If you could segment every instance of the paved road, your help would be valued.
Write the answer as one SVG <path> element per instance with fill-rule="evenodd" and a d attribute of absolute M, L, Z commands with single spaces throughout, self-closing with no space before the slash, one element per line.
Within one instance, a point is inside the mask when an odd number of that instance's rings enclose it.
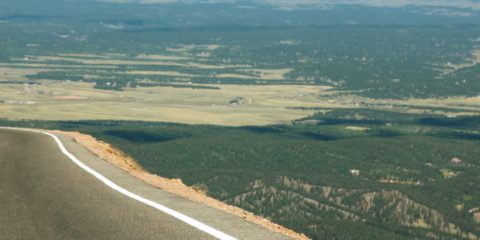
<path fill-rule="evenodd" d="M 37 133 L 0 129 L 0 235 L 2 239 L 121 239 L 215 239 L 214 237 L 147 205 L 130 198 L 112 189 L 79 167 L 59 151 L 59 147 L 51 137 Z M 174 209 L 239 239 L 287 239 L 238 218 L 184 199 L 147 185 L 97 158 L 65 136 L 59 136 L 68 150 L 87 165 L 122 187 L 137 194 Z"/>

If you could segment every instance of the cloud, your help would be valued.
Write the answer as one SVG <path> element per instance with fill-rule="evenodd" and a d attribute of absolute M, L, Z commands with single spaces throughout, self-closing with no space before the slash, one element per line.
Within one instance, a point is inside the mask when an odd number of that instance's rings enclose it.
<path fill-rule="evenodd" d="M 254 3 L 267 5 L 278 8 L 286 8 L 311 7 L 326 8 L 337 5 L 358 5 L 376 7 L 398 8 L 410 6 L 425 7 L 434 7 L 439 8 L 443 7 L 454 8 L 460 8 L 480 11 L 480 2 L 476 0 L 251 0 L 247 1 L 243 0 L 97 0 L 104 2 L 127 3 L 134 3 L 132 2 L 147 4 L 183 3 L 189 4 L 198 3 L 234 3 L 246 5 L 251 5 Z"/>
<path fill-rule="evenodd" d="M 428 15 L 446 16 L 449 17 L 471 17 L 472 15 L 472 13 L 460 11 L 454 11 L 443 8 L 434 8 L 424 12 L 420 12 L 422 15 L 422 13 Z"/>
<path fill-rule="evenodd" d="M 191 4 L 198 3 L 202 4 L 203 3 L 207 4 L 222 3 L 237 3 L 237 1 L 235 0 L 96 0 L 99 1 L 103 2 L 120 3 L 131 3 L 152 4 L 159 4 L 178 3 Z"/>
<path fill-rule="evenodd" d="M 265 3 L 273 6 L 288 7 L 315 5 L 337 5 L 341 4 L 348 5 L 359 5 L 375 7 L 382 7 L 397 8 L 409 6 L 437 7 L 443 7 L 462 8 L 469 9 L 480 10 L 480 2 L 471 0 L 294 0 L 296 1 L 288 0 L 261 0 Z"/>

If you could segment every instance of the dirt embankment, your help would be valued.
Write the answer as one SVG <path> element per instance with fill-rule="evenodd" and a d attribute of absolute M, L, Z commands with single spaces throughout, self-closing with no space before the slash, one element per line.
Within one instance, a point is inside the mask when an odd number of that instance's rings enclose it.
<path fill-rule="evenodd" d="M 91 136 L 75 132 L 52 131 L 56 133 L 64 134 L 72 138 L 76 142 L 83 146 L 102 159 L 113 164 L 132 175 L 143 181 L 156 187 L 193 201 L 198 202 L 223 211 L 243 218 L 251 222 L 264 227 L 274 232 L 280 233 L 295 239 L 304 240 L 309 238 L 305 235 L 294 232 L 294 231 L 274 223 L 267 219 L 255 215 L 238 207 L 228 205 L 222 202 L 207 196 L 200 189 L 196 189 L 184 185 L 180 179 L 170 179 L 155 175 L 148 172 L 139 165 L 136 161 L 119 150 L 113 148 L 110 144 L 97 140 Z"/>

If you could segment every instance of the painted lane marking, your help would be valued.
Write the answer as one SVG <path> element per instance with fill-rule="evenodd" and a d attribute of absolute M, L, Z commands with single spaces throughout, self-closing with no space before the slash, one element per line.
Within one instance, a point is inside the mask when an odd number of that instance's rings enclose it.
<path fill-rule="evenodd" d="M 37 130 L 17 128 L 5 127 L 0 127 L 4 129 L 16 130 L 39 133 L 47 135 L 53 138 L 59 147 L 62 153 L 68 157 L 72 161 L 81 168 L 92 175 L 99 180 L 109 187 L 118 192 L 128 197 L 138 201 L 146 205 L 150 206 L 167 214 L 204 232 L 218 239 L 225 240 L 238 240 L 231 236 L 205 224 L 174 210 L 148 199 L 144 198 L 125 189 L 119 186 L 104 176 L 94 170 L 79 160 L 72 154 L 67 150 L 59 138 L 53 134 L 46 132 Z"/>

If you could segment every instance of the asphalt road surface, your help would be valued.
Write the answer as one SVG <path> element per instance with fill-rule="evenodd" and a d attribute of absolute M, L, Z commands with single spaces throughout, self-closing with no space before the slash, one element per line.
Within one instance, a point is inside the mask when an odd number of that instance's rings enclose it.
<path fill-rule="evenodd" d="M 0 129 L 0 239 L 7 239 L 113 239 L 117 240 L 128 239 L 216 239 L 219 238 L 196 228 L 165 213 L 114 190 L 77 165 L 61 152 L 56 142 L 50 137 L 44 134 L 13 130 Z M 99 159 L 88 151 L 64 136 L 59 136 L 66 149 L 88 166 L 123 188 L 145 198 L 182 213 L 229 236 L 239 239 L 289 239 L 281 235 L 269 231 L 236 217 L 197 203 L 192 202 L 150 186 L 134 178 L 106 162 Z"/>

